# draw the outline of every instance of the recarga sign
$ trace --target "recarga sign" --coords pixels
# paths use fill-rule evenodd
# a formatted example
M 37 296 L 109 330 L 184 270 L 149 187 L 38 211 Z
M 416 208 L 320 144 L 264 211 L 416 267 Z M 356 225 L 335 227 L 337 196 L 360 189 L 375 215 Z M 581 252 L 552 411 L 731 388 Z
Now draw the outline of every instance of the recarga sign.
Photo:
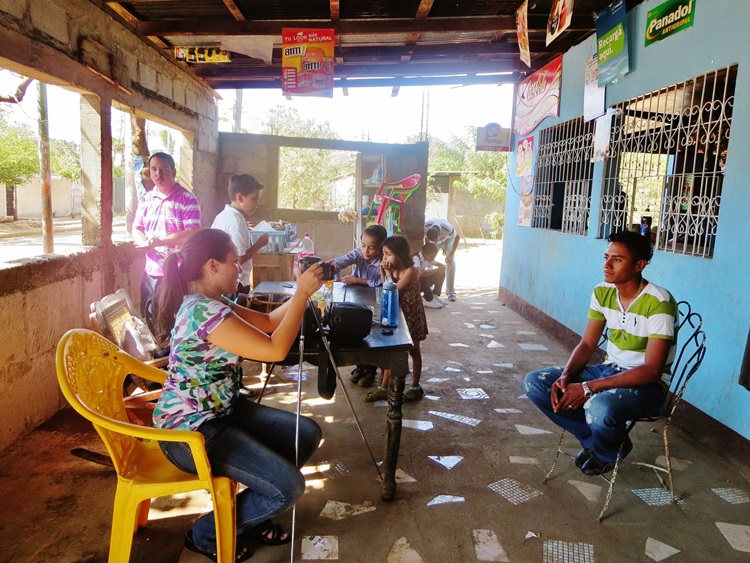
M 670 36 L 692 26 L 694 19 L 695 7 L 697 0 L 668 0 L 654 9 L 649 11 L 647 15 L 645 42 L 646 46 Z

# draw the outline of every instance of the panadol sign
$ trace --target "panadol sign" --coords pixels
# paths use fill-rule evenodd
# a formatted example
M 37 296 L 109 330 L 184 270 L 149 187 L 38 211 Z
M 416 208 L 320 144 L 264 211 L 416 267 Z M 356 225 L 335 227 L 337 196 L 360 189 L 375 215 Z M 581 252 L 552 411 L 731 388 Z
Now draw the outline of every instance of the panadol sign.
M 697 0 L 670 0 L 649 11 L 647 15 L 645 42 L 646 46 L 670 36 L 692 26 L 694 19 L 695 7 Z

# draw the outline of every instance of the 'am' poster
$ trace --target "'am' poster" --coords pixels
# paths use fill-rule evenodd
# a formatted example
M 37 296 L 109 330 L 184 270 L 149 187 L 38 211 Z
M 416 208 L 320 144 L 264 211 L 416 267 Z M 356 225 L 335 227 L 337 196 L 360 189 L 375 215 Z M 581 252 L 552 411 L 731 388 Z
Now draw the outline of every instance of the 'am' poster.
M 333 97 L 334 57 L 334 29 L 325 29 L 282 28 L 282 90 L 285 94 L 328 97 Z

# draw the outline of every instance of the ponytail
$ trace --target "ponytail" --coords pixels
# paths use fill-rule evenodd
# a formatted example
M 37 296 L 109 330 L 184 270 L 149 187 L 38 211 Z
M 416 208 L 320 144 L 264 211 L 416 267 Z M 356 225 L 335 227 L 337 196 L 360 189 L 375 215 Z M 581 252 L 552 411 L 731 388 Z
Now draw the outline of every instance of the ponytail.
M 167 256 L 163 265 L 164 276 L 158 290 L 158 307 L 156 317 L 156 338 L 158 342 L 165 343 L 169 341 L 171 331 L 173 327 L 176 314 L 185 296 L 189 290 L 188 283 L 181 277 L 179 268 L 181 255 L 177 252 Z
M 228 254 L 236 249 L 229 235 L 223 231 L 216 229 L 206 229 L 197 231 L 190 236 L 178 252 L 170 254 L 165 260 L 163 266 L 164 276 L 158 291 L 158 308 L 156 319 L 157 338 L 160 343 L 168 341 L 175 322 L 176 315 L 185 297 L 190 291 L 190 283 L 203 278 L 203 267 L 211 258 L 223 263 L 227 258 Z

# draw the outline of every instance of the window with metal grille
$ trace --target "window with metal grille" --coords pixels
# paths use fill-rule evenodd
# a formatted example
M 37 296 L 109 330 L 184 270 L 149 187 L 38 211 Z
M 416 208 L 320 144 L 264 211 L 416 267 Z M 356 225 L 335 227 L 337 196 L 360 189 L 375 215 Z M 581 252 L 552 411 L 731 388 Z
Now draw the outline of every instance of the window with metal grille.
M 532 220 L 532 227 L 559 230 L 565 233 L 580 235 L 586 235 L 588 231 L 593 167 L 591 160 L 593 145 L 593 121 L 585 123 L 580 117 L 548 128 L 541 131 L 534 186 L 534 202 Z
M 605 167 L 598 235 L 604 237 L 617 230 L 649 225 L 657 249 L 681 254 L 705 257 L 712 257 L 716 236 L 723 178 L 730 135 L 737 65 L 732 65 L 615 105 L 610 142 L 610 155 Z

